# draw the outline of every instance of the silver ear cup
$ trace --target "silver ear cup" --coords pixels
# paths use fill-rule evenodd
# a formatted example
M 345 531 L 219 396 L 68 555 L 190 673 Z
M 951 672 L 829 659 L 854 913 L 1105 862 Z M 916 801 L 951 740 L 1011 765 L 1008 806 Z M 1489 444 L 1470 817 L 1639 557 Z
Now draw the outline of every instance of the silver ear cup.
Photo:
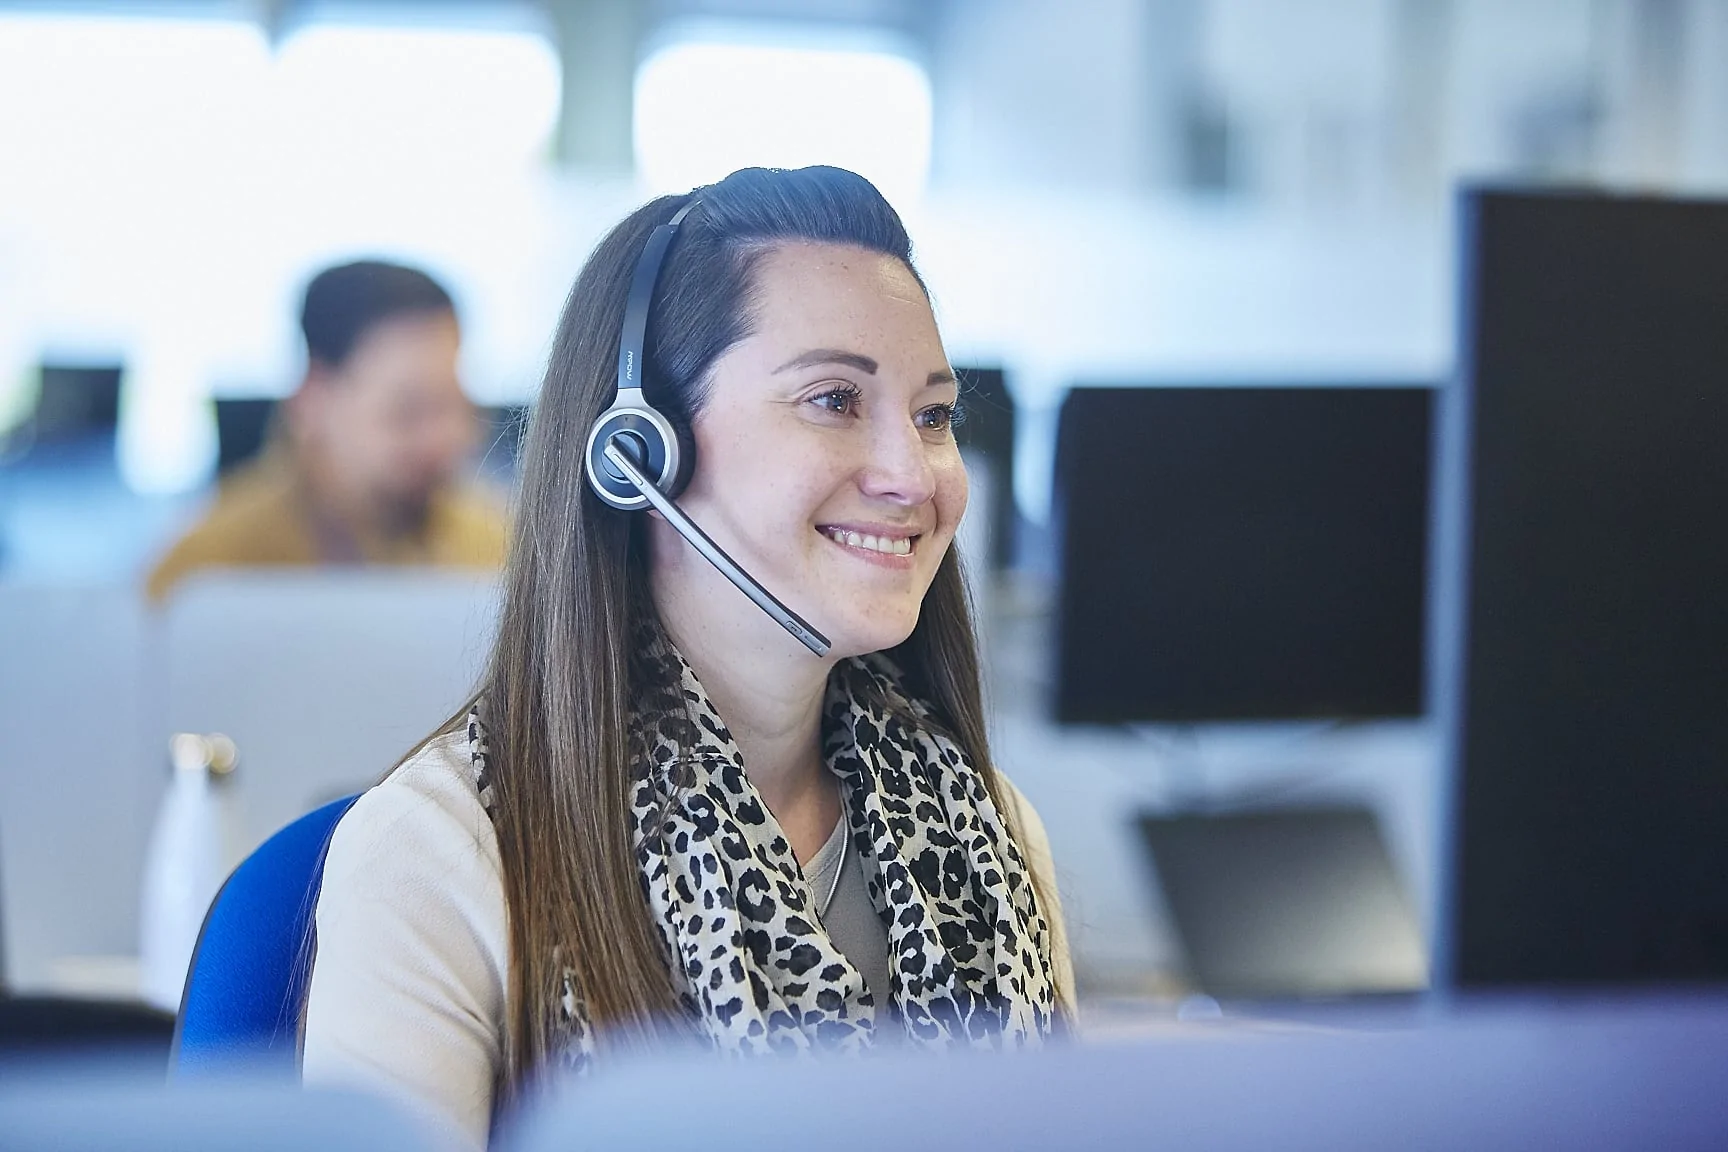
M 645 474 L 664 492 L 668 492 L 678 478 L 680 464 L 678 440 L 668 421 L 651 407 L 613 407 L 604 413 L 590 431 L 585 449 L 585 461 L 588 480 L 598 496 L 612 507 L 628 511 L 646 507 L 649 500 L 603 455 L 606 444 L 617 437 Z

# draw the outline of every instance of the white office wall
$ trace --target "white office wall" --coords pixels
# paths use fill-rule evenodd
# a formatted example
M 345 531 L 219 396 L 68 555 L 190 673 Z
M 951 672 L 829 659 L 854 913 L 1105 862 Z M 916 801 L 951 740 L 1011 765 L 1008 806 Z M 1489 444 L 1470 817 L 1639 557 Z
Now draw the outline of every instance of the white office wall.
M 1055 5 L 1039 0 L 957 0 L 940 6 L 932 62 L 937 107 L 935 181 L 965 186 L 1064 187 L 1113 194 L 1142 187 L 1153 164 L 1155 113 L 1150 85 L 1157 79 L 1146 68 L 1161 7 L 1132 0 L 1075 0 Z

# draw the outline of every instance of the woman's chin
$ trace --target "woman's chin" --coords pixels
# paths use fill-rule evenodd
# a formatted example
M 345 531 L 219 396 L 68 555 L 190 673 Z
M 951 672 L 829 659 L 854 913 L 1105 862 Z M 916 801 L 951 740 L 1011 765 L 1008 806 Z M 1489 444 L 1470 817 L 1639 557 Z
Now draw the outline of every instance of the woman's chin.
M 884 609 L 877 613 L 871 614 L 861 606 L 855 605 L 833 618 L 830 638 L 833 644 L 832 652 L 842 657 L 859 656 L 896 647 L 910 636 L 918 621 L 918 611 Z

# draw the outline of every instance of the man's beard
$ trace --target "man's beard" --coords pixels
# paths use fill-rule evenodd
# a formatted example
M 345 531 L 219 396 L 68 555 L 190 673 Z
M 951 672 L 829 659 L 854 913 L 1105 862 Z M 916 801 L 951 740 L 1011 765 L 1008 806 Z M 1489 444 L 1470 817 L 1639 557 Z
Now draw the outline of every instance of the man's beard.
M 413 536 L 423 533 L 427 526 L 433 500 L 439 485 L 433 485 L 407 493 L 388 493 L 380 504 L 380 527 L 386 535 L 394 537 Z

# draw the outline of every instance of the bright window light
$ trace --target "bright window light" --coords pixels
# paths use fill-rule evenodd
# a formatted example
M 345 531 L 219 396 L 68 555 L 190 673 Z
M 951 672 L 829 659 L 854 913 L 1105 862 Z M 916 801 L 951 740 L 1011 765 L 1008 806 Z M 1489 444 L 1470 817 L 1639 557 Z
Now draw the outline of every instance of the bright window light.
M 902 207 L 922 194 L 929 168 L 932 116 L 930 83 L 922 67 L 904 55 L 880 51 L 686 39 L 652 53 L 638 69 L 635 87 L 634 145 L 639 171 L 654 192 L 682 192 L 745 166 L 792 167 L 829 163 L 860 172 Z
M 560 63 L 546 38 L 528 33 L 477 30 L 316 24 L 295 32 L 280 46 L 277 62 L 277 96 L 287 129 L 299 138 L 300 150 L 359 160 L 382 167 L 406 158 L 420 166 L 439 157 L 462 164 L 490 161 L 523 164 L 542 156 L 560 108 Z
M 120 432 L 120 465 L 127 480 L 141 491 L 173 491 L 195 481 L 215 452 L 201 406 L 203 381 L 192 353 L 208 331 L 223 328 L 221 268 L 200 241 L 250 204 L 242 170 L 270 71 L 269 47 L 255 23 L 227 20 L 130 18 L 108 14 L 0 12 L 0 260 L 13 270 L 0 278 L 0 327 L 12 327 L 9 377 L 32 365 L 43 348 L 121 348 L 128 363 Z
M 534 26 L 510 27 L 487 0 L 487 25 L 382 25 L 313 19 L 273 47 L 255 21 L 118 15 L 125 7 L 89 13 L 0 12 L 0 409 L 14 412 L 40 349 L 97 346 L 119 350 L 127 364 L 120 442 L 121 471 L 140 491 L 176 491 L 202 480 L 215 456 L 205 397 L 228 381 L 287 388 L 295 349 L 291 311 L 300 284 L 321 261 L 362 252 L 393 255 L 455 274 L 458 290 L 480 284 L 522 292 L 545 233 L 534 192 L 559 112 L 561 77 L 557 51 Z M 476 347 L 485 344 L 486 318 L 475 315 Z

